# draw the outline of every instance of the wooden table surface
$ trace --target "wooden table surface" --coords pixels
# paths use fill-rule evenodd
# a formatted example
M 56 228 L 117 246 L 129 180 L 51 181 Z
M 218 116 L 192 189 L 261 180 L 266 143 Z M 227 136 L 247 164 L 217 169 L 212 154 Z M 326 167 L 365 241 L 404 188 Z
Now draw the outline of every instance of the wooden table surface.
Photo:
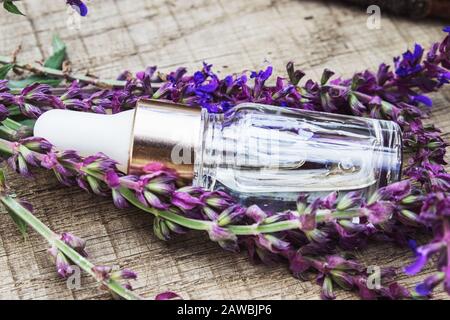
M 149 65 L 158 65 L 163 72 L 186 65 L 191 71 L 200 68 L 203 61 L 211 62 L 221 74 L 262 67 L 270 62 L 278 74 L 285 74 L 284 65 L 291 59 L 312 78 L 317 79 L 325 66 L 345 76 L 366 68 L 376 68 L 379 63 L 389 61 L 417 42 L 427 46 L 443 37 L 441 21 L 414 21 L 382 15 L 381 30 L 368 30 L 366 10 L 315 1 L 223 0 L 174 1 L 168 0 L 89 0 L 90 16 L 81 20 L 80 31 L 67 25 L 69 15 L 63 0 L 24 0 L 22 5 L 27 17 L 12 16 L 0 10 L 0 55 L 8 55 L 21 43 L 20 60 L 40 60 L 49 55 L 52 33 L 58 33 L 68 46 L 70 58 L 75 70 L 86 71 L 104 77 L 114 77 L 125 68 L 135 72 Z M 21 197 L 30 201 L 36 209 L 36 215 L 56 232 L 68 231 L 87 239 L 87 249 L 93 262 L 130 268 L 138 272 L 139 277 L 135 284 L 137 292 L 150 296 L 166 290 L 176 291 L 186 299 L 319 299 L 319 287 L 314 283 L 295 280 L 285 266 L 271 267 L 252 265 L 244 254 L 226 253 L 204 235 L 194 232 L 164 243 L 152 235 L 152 219 L 150 215 L 135 209 L 117 210 L 108 198 L 100 198 L 75 188 L 62 187 L 50 172 L 37 169 L 33 179 L 25 179 L 9 171 L 7 176 L 12 189 Z M 83 276 L 80 289 L 69 290 L 56 273 L 54 265 L 48 255 L 46 242 L 33 231 L 25 242 L 2 207 L 0 217 L 0 299 L 108 299 L 109 295 L 97 288 L 97 284 L 88 276 Z M 378 244 L 356 255 L 368 264 L 400 267 L 412 259 L 410 252 L 386 245 Z M 444 131 L 448 141 L 450 126 L 450 114 L 447 110 L 450 100 L 449 88 L 435 95 L 435 109 L 431 120 Z M 410 287 L 432 272 L 431 268 L 414 277 L 398 276 L 400 282 Z M 354 295 L 339 290 L 338 299 L 352 299 Z M 447 299 L 446 295 L 440 291 L 434 298 Z

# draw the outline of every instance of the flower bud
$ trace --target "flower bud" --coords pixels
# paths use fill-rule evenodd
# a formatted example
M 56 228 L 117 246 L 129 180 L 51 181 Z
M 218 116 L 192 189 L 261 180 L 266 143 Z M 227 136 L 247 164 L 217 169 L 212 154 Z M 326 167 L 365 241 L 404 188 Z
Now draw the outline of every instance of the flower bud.
M 272 235 L 268 234 L 261 234 L 257 236 L 257 243 L 271 252 L 275 253 L 279 251 L 283 251 L 289 249 L 290 245 L 289 242 L 284 241 Z
M 330 273 L 333 280 L 335 282 L 342 288 L 346 290 L 349 290 L 354 286 L 353 279 L 348 273 L 338 270 L 331 270 Z
M 158 239 L 165 241 L 169 240 L 170 238 L 170 230 L 164 220 L 156 216 L 153 222 L 153 229 L 154 233 Z
M 109 279 L 111 274 L 112 268 L 108 266 L 94 266 L 92 269 L 92 270 L 96 276 L 100 281 L 104 281 Z
M 182 210 L 191 210 L 197 206 L 202 206 L 203 204 L 204 203 L 197 198 L 191 195 L 187 192 L 179 191 L 186 188 L 182 188 L 172 194 L 172 198 L 171 200 L 172 204 L 178 207 Z M 185 190 L 189 191 L 188 189 Z
M 208 205 L 216 209 L 223 210 L 230 206 L 233 202 L 233 199 L 227 194 L 221 191 L 214 191 L 212 192 L 207 192 L 203 194 L 199 199 Z
M 361 196 L 359 192 L 349 192 L 344 195 L 344 196 L 340 198 L 337 204 L 337 210 L 342 211 L 344 211 L 357 205 L 361 200 Z
M 110 278 L 116 280 L 116 281 L 125 280 L 133 280 L 137 279 L 137 273 L 129 269 L 125 269 L 111 273 Z
M 245 213 L 246 216 L 256 223 L 260 223 L 264 221 L 265 218 L 266 220 L 267 215 L 260 207 L 256 205 L 251 205 L 253 206 L 248 207 Z
M 55 258 L 55 262 L 57 271 L 60 276 L 61 277 L 65 279 L 66 278 L 73 274 L 74 270 L 71 266 L 66 256 L 60 251 L 55 247 L 53 247 L 49 249 L 49 253 Z
M 85 250 L 86 242 L 86 241 L 70 233 L 61 233 L 61 237 L 60 239 L 81 255 L 87 258 L 87 254 Z
M 221 213 L 217 219 L 217 222 L 219 226 L 225 226 L 229 224 L 242 218 L 246 211 L 246 209 L 238 205 L 236 205 L 230 207 L 226 209 Z
M 336 297 L 333 291 L 333 282 L 331 278 L 332 277 L 326 276 L 325 277 L 323 280 L 321 294 L 321 298 L 325 300 L 334 300 Z

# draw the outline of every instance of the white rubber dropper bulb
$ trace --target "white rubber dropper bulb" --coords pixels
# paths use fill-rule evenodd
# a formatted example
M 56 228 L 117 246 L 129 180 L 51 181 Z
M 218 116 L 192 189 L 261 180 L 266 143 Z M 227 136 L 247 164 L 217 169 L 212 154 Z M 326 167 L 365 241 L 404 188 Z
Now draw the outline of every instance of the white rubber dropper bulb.
M 129 159 L 134 112 L 134 110 L 130 110 L 112 115 L 108 115 L 66 110 L 51 110 L 46 112 L 37 119 L 34 128 L 34 136 L 44 138 L 54 145 L 59 150 L 74 150 L 83 156 L 93 155 L 100 152 L 117 161 L 119 170 L 126 172 Z

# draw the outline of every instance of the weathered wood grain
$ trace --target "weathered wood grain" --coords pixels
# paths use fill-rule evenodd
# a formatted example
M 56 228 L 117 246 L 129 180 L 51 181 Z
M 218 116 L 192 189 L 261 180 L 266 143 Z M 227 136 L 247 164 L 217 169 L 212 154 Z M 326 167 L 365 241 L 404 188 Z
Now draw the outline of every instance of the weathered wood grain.
M 437 21 L 414 21 L 383 16 L 381 30 L 367 30 L 365 11 L 334 4 L 313 1 L 223 0 L 206 1 L 104 0 L 89 1 L 90 15 L 81 21 L 81 30 L 71 30 L 66 23 L 68 15 L 63 1 L 49 0 L 24 0 L 23 5 L 27 17 L 11 16 L 0 10 L 0 54 L 10 54 L 20 43 L 23 47 L 19 57 L 23 60 L 40 60 L 49 54 L 52 33 L 58 33 L 67 44 L 74 68 L 79 71 L 89 71 L 103 77 L 113 77 L 125 69 L 136 71 L 148 65 L 157 65 L 164 71 L 183 65 L 194 71 L 204 61 L 213 64 L 222 74 L 236 72 L 246 68 L 258 68 L 269 62 L 282 74 L 286 61 L 293 60 L 311 77 L 317 79 L 325 66 L 345 76 L 366 68 L 376 68 L 380 62 L 388 62 L 416 41 L 425 45 L 441 39 L 441 23 Z M 76 188 L 61 187 L 51 173 L 38 170 L 33 179 L 24 179 L 9 171 L 7 180 L 19 196 L 32 202 L 38 216 L 57 232 L 68 231 L 87 239 L 91 259 L 98 264 L 116 264 L 136 270 L 140 276 L 136 285 L 137 291 L 150 296 L 165 290 L 177 291 L 186 299 L 236 298 L 249 299 L 318 299 L 320 290 L 314 283 L 295 280 L 283 266 L 273 268 L 251 265 L 244 255 L 225 253 L 201 234 L 190 233 L 163 244 L 152 235 L 152 217 L 135 209 L 117 210 L 109 200 L 90 195 Z M 2 208 L 0 216 L 0 299 L 107 299 L 108 295 L 98 289 L 93 280 L 85 275 L 80 289 L 68 290 L 64 282 L 58 278 L 46 251 L 47 245 L 39 236 L 31 232 L 28 241 L 24 241 Z M 410 252 L 387 245 L 377 245 L 357 254 L 366 263 L 384 266 L 399 266 L 412 259 Z M 435 95 L 436 103 L 432 121 L 442 128 L 449 141 L 450 123 L 449 105 L 450 93 L 448 89 Z M 429 268 L 418 277 L 400 276 L 400 281 L 410 287 L 433 270 Z M 339 291 L 339 298 L 350 299 L 354 295 Z M 446 295 L 440 292 L 435 298 L 446 299 Z

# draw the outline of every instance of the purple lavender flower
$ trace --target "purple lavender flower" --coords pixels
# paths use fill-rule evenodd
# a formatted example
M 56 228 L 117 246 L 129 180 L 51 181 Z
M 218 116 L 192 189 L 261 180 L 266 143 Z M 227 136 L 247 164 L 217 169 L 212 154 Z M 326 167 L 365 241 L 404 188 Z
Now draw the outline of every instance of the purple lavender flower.
M 221 227 L 216 224 L 213 224 L 209 232 L 210 237 L 212 241 L 225 241 L 229 240 L 233 241 L 237 240 L 237 237 L 232 233 L 226 229 Z
M 51 247 L 53 248 L 49 249 L 49 253 L 55 258 L 55 262 L 58 274 L 63 278 L 67 278 L 71 275 L 73 274 L 74 270 L 70 264 L 66 256 L 55 247 Z
M 209 236 L 212 241 L 217 242 L 224 249 L 230 251 L 235 252 L 239 250 L 237 240 L 237 236 L 235 235 L 231 232 L 226 229 L 219 226 L 216 223 L 212 224 L 212 225 L 210 230 L 208 230 Z
M 147 68 L 143 71 L 136 73 L 136 78 L 141 82 L 144 93 L 149 95 L 150 97 L 153 93 L 152 84 L 152 79 L 156 70 L 156 66 L 152 66 Z
M 253 98 L 259 98 L 262 89 L 266 80 L 272 75 L 273 69 L 270 65 L 265 69 L 267 70 L 256 72 L 252 72 L 250 78 L 254 79 L 255 83 L 253 96 L 255 97 Z
M 112 192 L 113 201 L 116 207 L 120 208 L 124 208 L 128 207 L 128 203 L 126 199 L 123 196 L 120 191 L 120 187 L 119 176 L 114 170 L 108 170 L 105 175 L 105 180 L 108 186 L 111 188 Z
M 73 249 L 78 252 L 81 256 L 86 257 L 88 256 L 85 250 L 86 242 L 86 241 L 70 233 L 65 232 L 61 234 L 61 240 L 71 247 Z
M 393 201 L 399 201 L 408 196 L 411 192 L 411 182 L 408 180 L 404 180 L 399 182 L 393 183 L 385 187 L 380 190 L 379 191 L 384 199 Z
M 157 209 L 164 210 L 168 209 L 171 206 L 168 204 L 166 204 L 161 201 L 159 197 L 152 193 L 148 191 L 144 191 L 144 193 L 143 194 L 145 199 L 151 207 L 153 207 Z
M 4 121 L 10 114 L 10 112 L 8 108 L 4 105 L 0 103 L 0 121 Z
M 49 142 L 42 138 L 36 137 L 28 137 L 30 138 L 25 138 L 21 140 L 20 139 L 20 143 L 28 149 L 38 152 L 47 152 L 51 151 L 53 147 Z
M 326 276 L 319 280 L 319 284 L 323 285 L 322 286 L 321 294 L 321 298 L 324 300 L 334 300 L 336 297 L 333 291 L 333 282 L 331 278 L 331 277 Z
M 311 261 L 308 260 L 310 259 L 305 258 L 301 252 L 297 251 L 290 251 L 288 255 L 289 261 L 289 268 L 295 277 L 301 278 L 303 274 L 311 268 Z
M 396 58 L 395 60 L 396 74 L 400 77 L 404 78 L 405 77 L 410 76 L 422 71 L 422 66 L 420 63 L 423 56 L 424 50 L 420 45 L 416 44 L 414 48 L 414 52 L 408 51 L 403 54 L 402 58 Z
M 376 225 L 384 222 L 390 219 L 394 211 L 395 207 L 391 202 L 385 201 L 378 201 L 371 204 L 365 206 L 360 209 L 361 213 L 367 217 L 369 222 Z
M 109 279 L 111 275 L 112 269 L 110 266 L 94 266 L 92 269 L 92 270 L 96 276 L 100 281 L 105 281 Z
M 219 226 L 225 226 L 231 223 L 236 223 L 241 219 L 243 218 L 246 212 L 245 208 L 239 205 L 233 205 L 222 211 L 220 215 L 217 218 L 217 222 Z
M 424 296 L 430 296 L 434 288 L 444 281 L 445 276 L 445 272 L 438 272 L 428 277 L 421 283 L 416 286 L 416 291 L 419 295 Z
M 125 269 L 118 271 L 111 274 L 111 278 L 115 279 L 116 280 L 136 280 L 137 278 L 137 273 L 129 269 Z
M 427 262 L 430 257 L 438 253 L 442 250 L 446 248 L 446 243 L 442 241 L 428 244 L 417 248 L 415 253 L 416 255 L 416 259 L 414 263 L 404 268 L 404 272 L 409 275 L 413 275 L 421 271 Z
M 322 207 L 328 209 L 334 209 L 337 203 L 337 197 L 338 193 L 336 192 L 331 192 L 330 194 L 322 199 L 321 204 Z
M 153 222 L 153 229 L 154 233 L 160 240 L 167 241 L 171 239 L 171 234 L 173 233 L 180 234 L 185 233 L 185 229 L 178 225 L 170 221 L 163 219 L 159 217 L 155 217 L 154 221 Z
M 344 211 L 357 205 L 361 200 L 361 196 L 359 192 L 348 192 L 338 200 L 337 205 L 337 209 L 341 211 Z
M 184 187 L 186 188 L 182 188 L 177 191 L 172 193 L 172 198 L 171 200 L 172 204 L 178 207 L 183 210 L 191 210 L 196 207 L 198 206 L 202 206 L 203 202 L 198 198 L 190 194 L 192 193 L 200 190 L 198 188 L 190 187 Z
M 88 13 L 88 9 L 86 5 L 80 0 L 67 0 L 67 4 L 71 6 L 75 10 L 82 16 L 86 16 Z
M 233 202 L 233 201 L 232 197 L 224 192 L 220 191 L 214 191 L 212 192 L 206 192 L 202 194 L 199 200 L 207 205 L 219 210 L 222 210 L 230 206 Z
M 154 300 L 180 300 L 182 299 L 178 294 L 168 291 L 170 292 L 165 292 L 161 293 L 156 296 L 155 296 Z
M 308 203 L 308 199 L 309 195 L 304 193 L 302 193 L 298 196 L 296 204 L 297 211 L 297 215 L 302 215 L 305 211 L 307 207 Z
M 263 211 L 260 207 L 256 205 L 251 205 L 253 206 L 248 207 L 245 213 L 246 216 L 250 218 L 253 222 L 258 223 L 262 223 L 267 216 L 267 213 Z
M 256 237 L 256 242 L 257 244 L 273 253 L 277 253 L 281 251 L 285 251 L 289 249 L 290 247 L 290 243 L 283 240 L 272 235 L 268 234 L 261 234 Z

